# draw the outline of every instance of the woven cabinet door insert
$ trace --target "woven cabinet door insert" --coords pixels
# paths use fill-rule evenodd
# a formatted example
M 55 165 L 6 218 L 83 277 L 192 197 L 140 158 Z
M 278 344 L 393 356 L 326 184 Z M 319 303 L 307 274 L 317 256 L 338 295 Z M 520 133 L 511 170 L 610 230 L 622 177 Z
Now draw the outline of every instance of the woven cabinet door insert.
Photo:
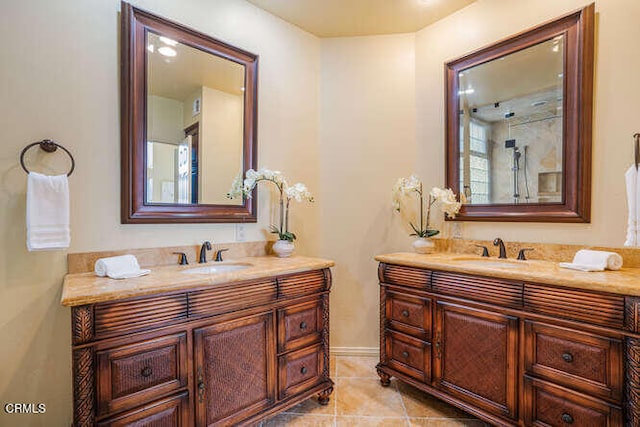
M 274 402 L 276 390 L 275 371 L 275 337 L 273 313 L 267 313 L 205 327 L 194 331 L 195 339 L 195 382 L 196 422 L 198 426 L 229 425 L 263 410 Z
M 495 414 L 512 418 L 516 418 L 517 398 L 516 390 L 517 376 L 517 355 L 518 321 L 514 317 L 437 301 L 436 334 L 434 342 L 434 374 L 438 387 L 475 405 Z

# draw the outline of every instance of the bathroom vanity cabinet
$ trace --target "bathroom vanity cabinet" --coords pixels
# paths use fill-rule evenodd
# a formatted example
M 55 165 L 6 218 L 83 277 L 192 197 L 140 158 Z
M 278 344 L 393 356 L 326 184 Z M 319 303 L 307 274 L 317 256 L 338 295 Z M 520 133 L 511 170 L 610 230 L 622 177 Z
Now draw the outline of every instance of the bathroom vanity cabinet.
M 382 262 L 379 267 L 381 323 L 379 375 L 383 386 L 388 386 L 393 376 L 495 425 L 502 426 L 640 426 L 640 342 L 638 297 L 582 289 L 399 265 Z
M 333 387 L 329 374 L 329 293 L 331 285 L 330 269 L 315 270 L 232 283 L 209 285 L 112 301 L 72 306 L 74 426 L 118 426 L 133 425 L 186 426 L 237 425 L 255 422 L 288 408 L 313 395 L 318 395 L 321 403 L 327 403 Z

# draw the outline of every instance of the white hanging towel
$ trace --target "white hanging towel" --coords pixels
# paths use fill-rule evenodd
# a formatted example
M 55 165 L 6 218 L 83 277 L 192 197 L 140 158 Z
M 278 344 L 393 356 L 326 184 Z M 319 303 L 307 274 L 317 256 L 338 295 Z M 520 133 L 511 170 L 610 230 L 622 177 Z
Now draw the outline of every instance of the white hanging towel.
M 640 246 L 640 174 L 634 164 L 625 173 L 625 179 L 627 195 L 628 213 L 628 219 L 626 239 L 624 245 L 625 246 Z
M 28 251 L 57 250 L 68 248 L 70 243 L 70 208 L 68 180 L 66 175 L 50 176 L 32 172 L 28 173 L 27 190 L 26 213 L 27 243 Z

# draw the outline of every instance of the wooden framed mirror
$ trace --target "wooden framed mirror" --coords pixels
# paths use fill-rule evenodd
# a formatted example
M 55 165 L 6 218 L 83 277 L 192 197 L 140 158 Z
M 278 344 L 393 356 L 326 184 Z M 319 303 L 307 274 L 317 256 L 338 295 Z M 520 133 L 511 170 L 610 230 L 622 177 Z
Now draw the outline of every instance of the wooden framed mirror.
M 463 206 L 455 220 L 474 221 L 590 222 L 592 113 L 594 36 L 594 4 L 446 63 L 446 185 L 462 196 Z
M 243 179 L 245 172 L 257 166 L 257 56 L 196 31 L 122 2 L 122 108 L 121 115 L 122 137 L 122 186 L 121 223 L 257 222 L 255 198 L 243 200 L 232 200 L 225 197 L 235 180 Z

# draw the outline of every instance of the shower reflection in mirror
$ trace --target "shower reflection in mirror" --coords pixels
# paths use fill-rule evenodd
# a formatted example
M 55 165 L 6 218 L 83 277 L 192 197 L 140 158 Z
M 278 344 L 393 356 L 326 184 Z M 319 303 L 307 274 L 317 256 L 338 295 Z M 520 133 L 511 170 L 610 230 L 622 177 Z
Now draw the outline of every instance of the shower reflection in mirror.
M 460 180 L 459 184 L 468 204 L 505 204 L 562 203 L 563 127 L 563 79 L 564 37 L 562 35 L 520 51 L 458 72 L 459 89 L 460 123 Z

